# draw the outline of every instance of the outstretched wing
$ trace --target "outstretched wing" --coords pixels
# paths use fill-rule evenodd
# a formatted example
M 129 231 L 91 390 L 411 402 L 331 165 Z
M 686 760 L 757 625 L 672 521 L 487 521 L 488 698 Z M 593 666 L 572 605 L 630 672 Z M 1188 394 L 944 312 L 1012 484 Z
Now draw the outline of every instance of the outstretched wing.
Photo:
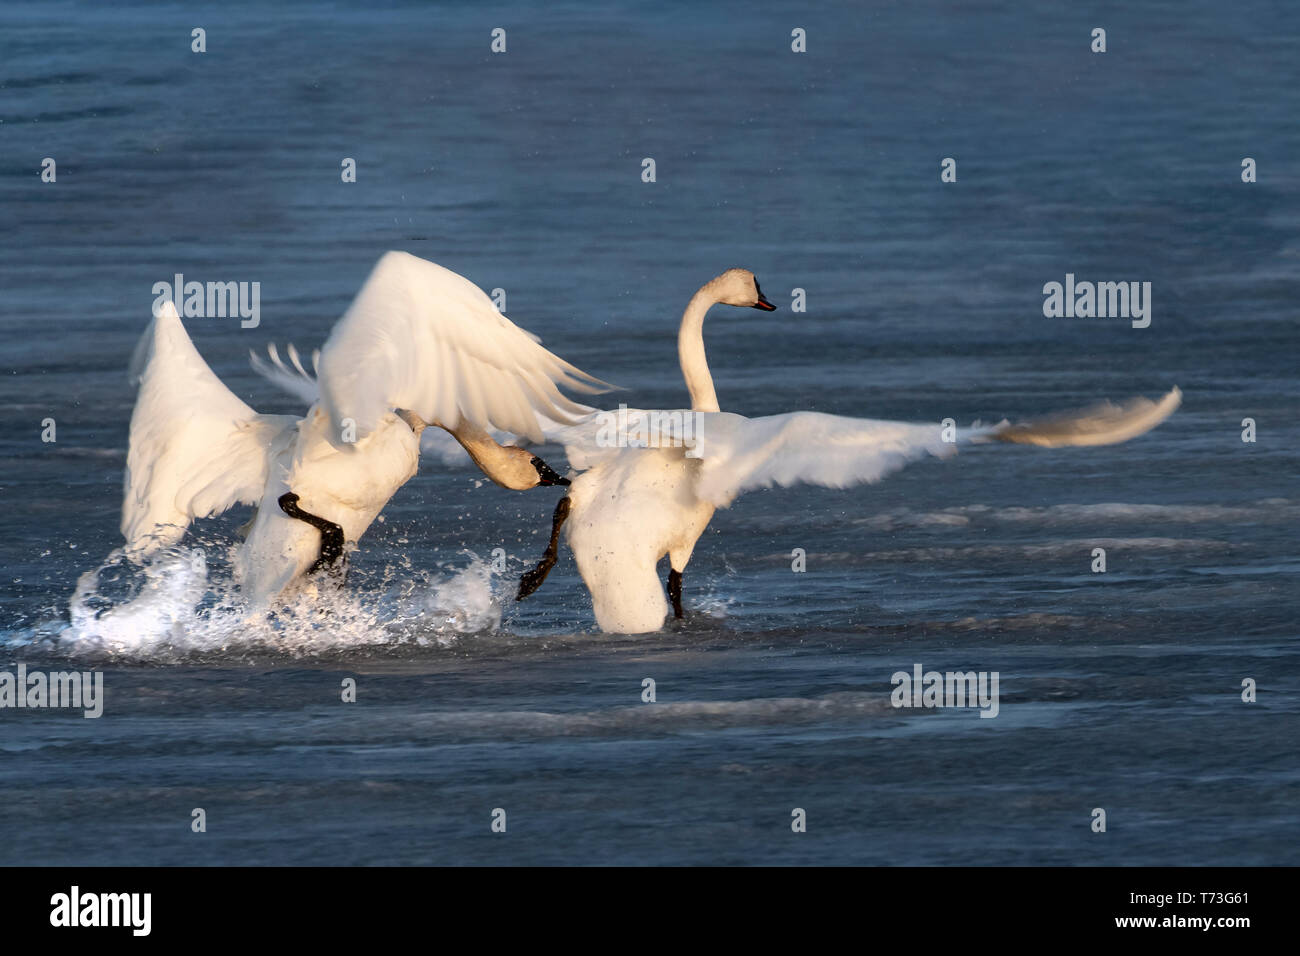
M 943 429 L 938 423 L 924 424 L 850 418 L 806 411 L 751 419 L 725 413 L 706 415 L 701 427 L 702 434 L 694 452 L 702 462 L 695 490 L 700 497 L 718 506 L 726 506 L 741 492 L 759 488 L 808 484 L 840 489 L 877 481 L 913 461 L 927 456 L 946 457 L 955 453 L 956 443 L 944 440 Z
M 290 343 L 286 348 L 288 362 L 282 359 L 275 344 L 267 346 L 267 357 L 250 350 L 250 364 L 258 374 L 288 394 L 300 399 L 309 406 L 319 400 L 319 389 L 316 378 L 306 369 L 296 348 Z M 420 443 L 421 455 L 431 457 L 446 465 L 462 465 L 471 463 L 470 457 L 453 436 L 441 428 L 429 427 L 422 432 Z M 494 430 L 489 433 L 497 443 L 503 445 L 528 444 L 515 436 L 500 430 Z M 538 414 L 543 430 L 560 427 L 560 423 Z M 311 356 L 313 370 L 318 366 L 320 354 L 318 350 Z M 590 414 L 595 410 L 585 406 L 578 406 L 583 414 Z
M 807 484 L 839 489 L 874 482 L 922 457 L 950 457 L 962 443 L 999 441 L 1056 447 L 1112 444 L 1125 441 L 1158 425 L 1179 406 L 1182 393 L 1176 388 L 1157 403 L 1139 397 L 1117 406 L 1108 404 L 1015 425 L 1007 423 L 946 431 L 942 425 L 851 418 L 807 411 L 751 419 L 736 414 L 633 410 L 597 413 L 574 425 L 552 430 L 549 437 L 565 446 L 571 464 L 580 471 L 645 447 L 683 447 L 685 456 L 701 460 L 695 493 L 717 506 L 727 506 L 739 493 L 758 488 Z
M 724 412 L 706 413 L 681 410 L 621 409 L 617 412 L 598 412 L 573 425 L 548 429 L 547 439 L 563 445 L 571 466 L 582 472 L 620 456 L 637 454 L 648 448 L 681 448 L 685 457 L 700 460 L 695 493 L 718 506 L 726 506 L 742 491 L 776 485 L 814 484 L 837 489 L 872 482 L 918 458 L 929 455 L 943 457 L 955 453 L 955 444 L 944 440 L 941 425 L 859 419 L 806 411 L 754 418 Z
M 388 252 L 379 260 L 355 300 L 335 326 L 320 354 L 319 372 L 322 406 L 334 426 L 331 439 L 339 441 L 343 421 L 352 420 L 359 438 L 370 432 L 384 415 L 395 408 L 409 409 L 425 420 L 456 428 L 464 419 L 484 428 L 494 428 L 539 441 L 543 435 L 537 414 L 568 422 L 587 411 L 560 392 L 561 386 L 589 393 L 611 387 L 545 350 L 538 339 L 500 314 L 486 294 L 467 279 L 438 265 L 401 252 Z
M 258 503 L 265 487 L 271 448 L 279 441 L 288 441 L 297 420 L 294 416 L 261 416 L 224 386 L 197 352 L 171 302 L 167 302 L 153 319 L 136 350 L 132 373 L 140 386 L 131 421 L 121 525 L 129 553 L 139 556 L 176 543 L 191 520 L 219 513 L 238 503 Z

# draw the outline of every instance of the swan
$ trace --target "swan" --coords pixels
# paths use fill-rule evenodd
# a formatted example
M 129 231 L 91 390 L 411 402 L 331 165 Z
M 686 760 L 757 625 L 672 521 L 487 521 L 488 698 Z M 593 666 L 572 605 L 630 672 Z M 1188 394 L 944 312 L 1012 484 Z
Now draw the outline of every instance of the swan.
M 316 357 L 317 378 L 306 373 L 291 345 L 288 354 L 301 375 L 295 378 L 271 348 L 272 366 L 254 361 L 255 368 L 309 403 L 305 416 L 258 414 L 220 381 L 197 351 L 171 302 L 161 305 L 138 345 L 131 368 L 139 389 L 130 425 L 121 522 L 127 556 L 138 562 L 179 541 L 192 520 L 219 514 L 240 502 L 257 506 L 236 554 L 235 573 L 250 610 L 262 609 L 319 570 L 341 580 L 345 557 L 398 489 L 417 472 L 421 435 L 430 423 L 448 432 L 493 482 L 515 491 L 568 482 L 525 448 L 498 444 L 487 428 L 540 440 L 543 425 L 574 421 L 592 410 L 563 395 L 559 386 L 592 393 L 610 387 L 542 348 L 540 340 L 501 315 L 485 292 L 457 273 L 403 252 L 384 253 Z
M 744 490 L 805 483 L 838 489 L 873 482 L 923 456 L 947 457 L 962 443 L 995 441 L 1053 447 L 1100 445 L 1122 442 L 1155 427 L 1179 406 L 1182 394 L 1176 387 L 1158 402 L 1138 397 L 1118 406 L 1108 403 L 1031 422 L 959 429 L 939 425 L 851 418 L 807 411 L 752 418 L 720 411 L 704 348 L 703 323 L 708 310 L 718 304 L 774 311 L 751 271 L 731 268 L 697 290 L 682 316 L 678 337 L 679 362 L 691 400 L 691 410 L 599 412 L 550 432 L 548 438 L 565 446 L 572 467 L 579 472 L 554 512 L 550 540 L 541 562 L 522 576 L 516 600 L 522 600 L 539 588 L 557 559 L 562 528 L 590 594 L 598 626 L 606 632 L 635 634 L 659 630 L 665 623 L 669 606 L 655 569 L 663 556 L 669 557 L 667 592 L 675 617 L 682 618 L 682 576 L 697 542 L 718 507 L 726 507 Z

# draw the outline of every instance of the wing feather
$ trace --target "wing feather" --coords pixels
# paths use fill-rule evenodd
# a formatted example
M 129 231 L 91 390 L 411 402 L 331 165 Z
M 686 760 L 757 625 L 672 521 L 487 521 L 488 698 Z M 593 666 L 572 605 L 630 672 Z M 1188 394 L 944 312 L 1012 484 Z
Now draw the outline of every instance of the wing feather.
M 548 439 L 564 445 L 571 465 L 578 470 L 590 469 L 621 455 L 638 454 L 645 447 L 685 447 L 684 456 L 701 460 L 695 490 L 699 497 L 722 508 L 744 491 L 765 487 L 809 484 L 838 489 L 876 481 L 923 457 L 951 457 L 963 443 L 999 441 L 1057 447 L 1115 444 L 1137 436 L 1163 422 L 1180 405 L 1181 393 L 1176 387 L 1158 402 L 1136 397 L 1118 405 L 1108 403 L 1013 425 L 1006 422 L 945 432 L 942 423 L 913 423 L 845 417 L 807 411 L 753 418 L 722 412 L 624 410 L 594 413 L 574 424 L 561 424 L 547 429 Z
M 455 428 L 463 418 L 483 428 L 495 428 L 540 441 L 543 432 L 537 414 L 561 421 L 574 421 L 576 405 L 559 393 L 557 385 L 581 392 L 598 392 L 611 387 L 544 349 L 537 338 L 501 315 L 485 292 L 454 272 L 406 253 L 389 251 L 379 260 L 355 300 L 335 326 L 321 352 L 319 370 L 322 404 L 332 422 L 355 421 L 359 438 L 375 428 L 382 416 L 394 408 L 408 408 L 424 419 Z
M 1139 396 L 1118 404 L 1104 402 L 1085 409 L 1057 414 L 1018 424 L 1002 423 L 972 436 L 975 441 L 992 440 L 1049 447 L 1092 446 L 1113 444 L 1125 441 L 1152 429 L 1169 417 L 1181 405 L 1182 391 L 1176 387 L 1157 402 Z
M 319 390 L 316 380 L 304 370 L 298 359 L 298 352 L 291 344 L 286 347 L 295 369 L 290 369 L 281 359 L 274 343 L 267 345 L 268 361 L 250 349 L 250 364 L 258 374 L 285 392 L 301 400 L 309 407 L 319 399 Z
M 260 415 L 231 392 L 210 369 L 195 348 L 170 301 L 151 322 L 136 352 L 139 390 L 131 421 L 121 525 L 129 553 L 140 555 L 177 543 L 191 520 L 219 513 L 240 502 L 252 504 L 260 501 L 266 482 L 269 457 L 273 446 L 291 436 L 296 417 Z

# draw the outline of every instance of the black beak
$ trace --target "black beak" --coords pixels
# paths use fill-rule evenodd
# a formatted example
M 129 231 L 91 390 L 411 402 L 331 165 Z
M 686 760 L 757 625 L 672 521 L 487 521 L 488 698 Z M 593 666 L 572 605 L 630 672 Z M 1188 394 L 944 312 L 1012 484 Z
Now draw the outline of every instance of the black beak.
M 558 474 L 540 458 L 535 456 L 530 460 L 539 476 L 539 484 L 545 486 L 559 485 L 566 486 L 571 484 L 570 480 Z
M 775 311 L 777 307 L 771 303 L 760 293 L 759 294 L 758 300 L 753 307 L 760 310 L 769 312 L 771 311 Z

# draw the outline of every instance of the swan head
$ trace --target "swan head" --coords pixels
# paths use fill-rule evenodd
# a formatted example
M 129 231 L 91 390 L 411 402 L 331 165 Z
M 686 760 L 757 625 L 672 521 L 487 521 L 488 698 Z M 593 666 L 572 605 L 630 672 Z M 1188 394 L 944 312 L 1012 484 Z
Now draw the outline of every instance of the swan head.
M 502 446 L 503 459 L 492 471 L 488 472 L 490 478 L 497 484 L 512 490 L 527 490 L 538 486 L 569 485 L 571 481 L 557 473 L 544 461 L 526 449 L 515 446 Z
M 734 268 L 726 271 L 711 281 L 708 286 L 716 302 L 733 306 L 755 308 L 764 311 L 773 311 L 777 308 L 764 297 L 755 275 L 749 270 L 741 268 Z

